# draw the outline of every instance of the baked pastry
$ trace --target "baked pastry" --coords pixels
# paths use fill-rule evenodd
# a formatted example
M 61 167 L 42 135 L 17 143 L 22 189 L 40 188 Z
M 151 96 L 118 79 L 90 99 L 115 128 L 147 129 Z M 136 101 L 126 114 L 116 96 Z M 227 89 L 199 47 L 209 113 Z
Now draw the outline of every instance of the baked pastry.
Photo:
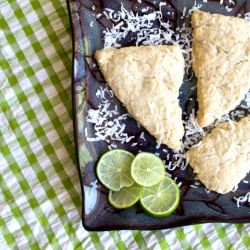
M 117 97 L 125 106 L 130 114 L 157 139 L 177 151 L 181 149 L 181 140 L 184 134 L 184 130 L 182 120 L 182 112 L 178 102 L 179 89 L 182 83 L 184 74 L 184 60 L 180 46 L 157 45 L 159 46 L 151 46 L 129 47 L 119 49 L 111 48 L 99 50 L 95 53 L 95 57 L 106 81 L 114 92 Z
M 185 154 L 188 159 L 191 166 L 197 175 L 196 178 L 200 180 L 207 188 L 222 194 L 231 191 L 235 188 L 237 188 L 238 183 L 246 176 L 250 169 L 250 115 L 237 122 L 232 121 L 219 124 L 216 128 L 201 141 L 201 143 L 194 147 Z
M 192 15 L 193 39 L 193 69 L 198 80 L 197 87 L 197 95 L 199 106 L 197 117 L 198 124 L 202 127 L 207 126 L 212 123 L 218 118 L 232 110 L 240 103 L 250 88 L 250 23 L 243 19 L 239 18 L 226 16 L 218 14 L 211 14 L 199 11 L 195 11 Z

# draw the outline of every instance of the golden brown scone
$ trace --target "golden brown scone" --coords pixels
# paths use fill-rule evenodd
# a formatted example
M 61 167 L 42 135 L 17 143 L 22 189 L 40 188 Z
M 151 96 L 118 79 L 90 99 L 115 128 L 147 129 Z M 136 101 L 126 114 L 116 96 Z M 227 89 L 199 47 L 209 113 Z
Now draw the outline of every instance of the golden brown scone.
M 215 119 L 220 117 L 236 107 L 244 97 L 250 87 L 250 23 L 243 19 L 215 14 L 211 14 L 199 11 L 195 11 L 192 15 L 193 37 L 193 69 L 198 80 L 197 86 L 197 90 L 199 106 L 197 120 L 200 126 L 204 127 L 214 122 Z
M 250 169 L 250 115 L 237 122 L 227 122 L 219 124 L 215 129 L 202 140 L 201 144 L 195 146 L 185 154 L 190 164 L 197 176 L 195 177 L 200 180 L 207 188 L 220 193 L 226 193 L 231 191 L 238 186 L 238 184 L 246 175 Z
M 178 102 L 179 89 L 182 83 L 184 72 L 184 59 L 181 50 L 179 46 L 172 46 L 160 45 L 158 46 L 151 46 L 129 47 L 118 49 L 111 48 L 100 50 L 95 53 L 95 57 L 102 72 L 106 80 L 118 98 L 137 121 L 145 127 L 154 137 L 175 150 L 181 150 L 181 140 L 184 134 L 184 130 L 182 120 L 182 112 Z

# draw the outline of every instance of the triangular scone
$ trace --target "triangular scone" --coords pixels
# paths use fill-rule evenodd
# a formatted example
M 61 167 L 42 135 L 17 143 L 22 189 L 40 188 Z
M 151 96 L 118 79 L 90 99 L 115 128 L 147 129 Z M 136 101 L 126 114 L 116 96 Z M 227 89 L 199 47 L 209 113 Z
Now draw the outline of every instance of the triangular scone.
M 207 188 L 220 193 L 226 193 L 233 190 L 246 175 L 250 170 L 250 115 L 237 122 L 232 121 L 219 124 L 215 129 L 203 139 L 199 145 L 195 146 L 190 150 L 186 154 L 190 164 L 197 176 L 195 177 L 200 180 Z
M 211 14 L 199 11 L 195 11 L 192 15 L 193 39 L 193 69 L 198 80 L 197 91 L 199 107 L 197 116 L 197 120 L 200 126 L 204 127 L 214 122 L 214 120 L 234 109 L 244 98 L 250 87 L 250 23 L 243 19 L 225 16 L 218 14 Z
M 182 120 L 182 112 L 178 102 L 179 89 L 182 83 L 184 72 L 184 60 L 180 46 L 172 46 L 160 45 L 158 46 L 151 46 L 129 47 L 118 49 L 111 48 L 100 50 L 95 53 L 95 57 L 103 74 L 105 79 L 118 98 L 125 106 L 130 114 L 151 133 L 154 137 L 175 150 L 181 150 L 181 142 L 184 132 Z

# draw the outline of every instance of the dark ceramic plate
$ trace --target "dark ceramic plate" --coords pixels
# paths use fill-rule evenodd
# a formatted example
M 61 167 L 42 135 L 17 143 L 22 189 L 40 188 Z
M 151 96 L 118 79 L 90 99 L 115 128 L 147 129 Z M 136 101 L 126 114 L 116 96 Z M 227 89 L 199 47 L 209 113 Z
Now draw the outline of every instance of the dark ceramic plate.
M 97 90 L 106 85 L 94 61 L 93 54 L 97 49 L 103 48 L 103 30 L 112 24 L 104 16 L 100 16 L 97 21 L 96 15 L 102 12 L 104 8 L 119 10 L 122 2 L 125 8 L 140 13 L 141 9 L 147 7 L 151 10 L 157 9 L 160 1 L 147 0 L 140 2 L 129 0 L 70 0 L 68 4 L 72 22 L 74 47 L 73 60 L 74 64 L 73 71 L 73 94 L 75 118 L 75 135 L 79 164 L 79 171 L 83 193 L 83 225 L 88 230 L 138 229 L 159 229 L 206 222 L 250 222 L 249 203 L 244 203 L 238 209 L 234 198 L 245 194 L 250 191 L 250 184 L 242 181 L 237 192 L 231 192 L 225 195 L 220 195 L 214 192 L 207 193 L 201 183 L 194 189 L 195 180 L 190 167 L 183 171 L 179 169 L 171 172 L 172 176 L 182 182 L 181 189 L 181 202 L 175 213 L 165 218 L 159 219 L 151 217 L 145 214 L 138 205 L 122 210 L 117 210 L 110 206 L 107 200 L 107 191 L 97 180 L 95 173 L 95 166 L 99 157 L 108 150 L 109 144 L 115 145 L 119 148 L 124 148 L 136 153 L 140 150 L 158 153 L 164 159 L 166 155 L 164 151 L 168 151 L 171 155 L 169 160 L 175 161 L 171 150 L 162 145 L 157 149 L 155 139 L 141 127 L 130 117 L 123 121 L 126 125 L 125 133 L 134 137 L 129 143 L 121 144 L 111 140 L 110 144 L 103 141 L 93 142 L 87 142 L 85 131 L 89 132 L 87 137 L 94 137 L 94 125 L 86 121 L 87 111 L 91 109 L 97 110 L 102 101 L 96 95 Z M 250 1 L 224 1 L 224 5 L 220 5 L 219 1 L 211 1 L 206 2 L 197 1 L 197 5 L 203 2 L 201 10 L 228 15 L 243 15 L 250 10 Z M 189 20 L 182 19 L 181 14 L 184 7 L 188 9 L 193 6 L 195 1 L 168 0 L 164 11 L 165 17 L 176 29 L 184 20 L 188 24 Z M 194 77 L 184 83 L 180 92 L 180 103 L 183 110 L 188 114 L 196 104 L 191 100 L 196 98 L 195 90 L 191 91 L 197 82 Z M 126 110 L 116 98 L 107 95 L 112 109 L 116 104 L 119 114 L 126 114 Z M 133 33 L 129 40 L 123 40 L 123 46 L 133 45 Z M 145 140 L 140 139 L 141 131 L 145 132 Z M 246 179 L 250 181 L 250 175 Z M 231 12 L 227 11 L 232 8 Z

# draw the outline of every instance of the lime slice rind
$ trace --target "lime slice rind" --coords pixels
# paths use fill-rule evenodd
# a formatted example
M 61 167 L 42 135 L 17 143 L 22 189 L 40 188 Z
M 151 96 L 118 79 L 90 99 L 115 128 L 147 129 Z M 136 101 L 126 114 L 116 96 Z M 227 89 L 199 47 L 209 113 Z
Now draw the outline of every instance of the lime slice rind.
M 104 154 L 100 159 L 97 165 L 97 170 L 96 170 L 98 178 L 103 185 L 109 189 L 108 199 L 110 204 L 117 209 L 124 209 L 132 206 L 140 200 L 140 203 L 145 212 L 154 217 L 164 217 L 174 212 L 178 206 L 180 199 L 180 190 L 174 181 L 165 174 L 165 166 L 162 160 L 152 153 L 140 153 L 135 157 L 134 155 L 127 151 L 119 149 L 115 149 Z
M 155 185 L 159 183 L 164 178 L 165 174 L 165 166 L 162 160 L 157 156 L 151 153 L 139 153 L 135 158 L 131 166 L 131 175 L 134 181 L 138 184 L 142 186 L 147 187 Z
M 133 186 L 129 187 L 122 188 L 120 191 L 116 192 L 110 190 L 109 193 L 108 199 L 111 205 L 116 208 L 121 209 L 127 208 L 132 206 L 139 201 L 143 191 L 143 189 L 142 187 L 135 184 Z
M 174 181 L 170 178 L 166 176 L 165 176 L 162 182 L 151 187 L 144 187 L 143 189 L 143 193 L 140 199 L 140 203 L 143 208 L 146 212 L 152 216 L 157 217 L 164 217 L 174 212 L 178 206 L 178 205 L 180 201 L 180 191 L 178 187 Z M 166 186 L 170 186 L 167 189 Z
M 131 172 L 130 171 L 132 162 L 135 158 L 133 154 L 125 150 L 120 149 L 116 149 L 106 152 L 100 159 L 97 165 L 97 176 L 100 182 L 107 188 L 113 191 L 118 191 L 122 188 L 124 187 L 128 187 L 133 186 L 134 182 L 131 176 Z

